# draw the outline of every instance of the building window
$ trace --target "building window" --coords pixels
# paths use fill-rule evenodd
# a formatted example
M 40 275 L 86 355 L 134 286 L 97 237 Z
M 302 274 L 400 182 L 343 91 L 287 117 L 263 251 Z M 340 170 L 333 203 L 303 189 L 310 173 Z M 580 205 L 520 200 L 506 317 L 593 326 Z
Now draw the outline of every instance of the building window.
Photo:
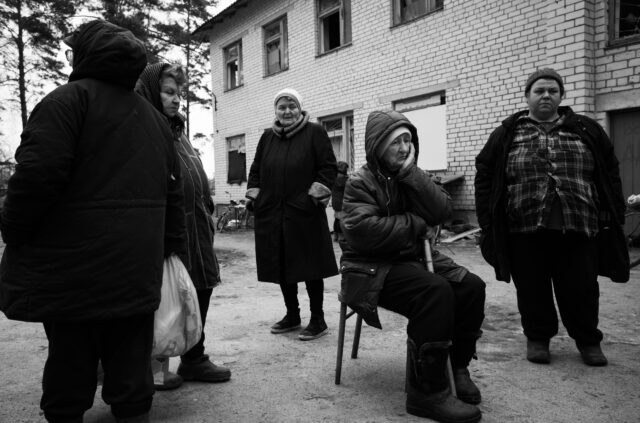
M 243 182 L 247 181 L 246 172 L 246 156 L 245 139 L 244 135 L 235 136 L 227 138 L 228 175 L 227 182 L 230 184 L 240 184 Z
M 609 40 L 615 44 L 620 43 L 626 44 L 627 43 L 640 42 L 640 0 L 613 0 L 609 2 Z
M 420 168 L 431 171 L 442 170 L 446 170 L 448 166 L 447 147 L 446 108 L 446 98 L 445 93 L 442 92 L 405 100 L 394 103 L 394 109 L 402 113 L 416 126 L 418 134 L 420 148 L 417 163 Z
M 319 50 L 320 54 L 325 53 L 350 43 L 351 41 L 351 15 L 350 0 L 317 0 L 319 38 Z
M 225 72 L 225 89 L 230 90 L 238 87 L 242 85 L 242 41 L 238 41 L 224 48 Z
M 350 169 L 353 169 L 354 163 L 354 145 L 353 140 L 354 136 L 353 125 L 353 116 L 351 112 L 350 114 L 336 115 L 318 119 L 327 132 L 332 144 L 335 156 L 337 161 L 343 161 L 347 163 Z
M 443 9 L 443 4 L 444 0 L 393 0 L 393 23 L 396 25 L 411 21 L 423 16 Z
M 287 27 L 286 17 L 283 17 L 263 27 L 264 40 L 265 72 L 266 76 L 274 74 L 287 69 L 288 65 Z

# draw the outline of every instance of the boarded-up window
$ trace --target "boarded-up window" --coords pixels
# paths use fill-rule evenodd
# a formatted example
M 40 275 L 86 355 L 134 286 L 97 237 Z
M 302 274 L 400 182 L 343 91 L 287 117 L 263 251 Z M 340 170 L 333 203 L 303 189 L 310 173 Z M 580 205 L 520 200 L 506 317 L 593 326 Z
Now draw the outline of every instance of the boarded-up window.
M 244 135 L 227 138 L 228 171 L 228 175 L 227 182 L 230 184 L 240 184 L 243 182 L 247 181 L 246 170 L 246 156 L 245 139 Z
M 437 93 L 432 95 L 396 102 L 394 108 L 405 115 L 417 129 L 419 141 L 418 167 L 429 171 L 442 170 L 446 170 L 448 166 L 447 147 L 446 104 L 446 98 L 444 93 Z

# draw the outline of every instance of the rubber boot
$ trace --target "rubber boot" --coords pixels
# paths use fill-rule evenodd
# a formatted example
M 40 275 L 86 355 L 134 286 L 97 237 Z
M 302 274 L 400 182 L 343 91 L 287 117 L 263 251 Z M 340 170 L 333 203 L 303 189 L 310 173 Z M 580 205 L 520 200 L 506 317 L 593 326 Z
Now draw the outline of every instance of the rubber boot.
M 481 418 L 481 411 L 473 405 L 467 404 L 454 397 L 451 393 L 447 375 L 447 360 L 449 353 L 449 341 L 425 343 L 418 348 L 412 340 L 407 340 L 409 355 L 407 382 L 407 391 L 406 410 L 410 414 L 431 419 L 443 423 L 477 423 Z
M 481 394 L 479 389 L 470 377 L 468 366 L 472 358 L 476 358 L 476 342 L 479 336 L 473 335 L 455 339 L 450 349 L 450 355 L 451 359 L 454 383 L 455 383 L 457 398 L 469 404 L 479 404 L 481 401 Z

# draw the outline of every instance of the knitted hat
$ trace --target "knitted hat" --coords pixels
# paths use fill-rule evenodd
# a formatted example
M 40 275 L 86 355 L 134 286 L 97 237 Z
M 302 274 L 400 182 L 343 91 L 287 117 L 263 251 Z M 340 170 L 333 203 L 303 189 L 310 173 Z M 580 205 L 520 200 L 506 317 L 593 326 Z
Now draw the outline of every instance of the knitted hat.
M 562 77 L 554 70 L 550 68 L 543 68 L 537 70 L 530 75 L 527 80 L 525 88 L 525 95 L 529 93 L 532 86 L 538 79 L 552 79 L 558 82 L 560 90 L 560 94 L 564 96 L 564 87 Z
M 401 135 L 405 134 L 409 134 L 410 140 L 412 136 L 410 131 L 407 126 L 401 125 L 396 128 L 387 135 L 384 140 L 382 140 L 376 149 L 376 154 L 378 157 L 382 157 L 384 153 L 390 145 L 392 141 Z
M 302 96 L 295 90 L 291 88 L 285 88 L 277 93 L 274 98 L 274 107 L 279 99 L 283 97 L 289 97 L 297 103 L 299 109 L 302 110 L 303 103 L 302 100 Z

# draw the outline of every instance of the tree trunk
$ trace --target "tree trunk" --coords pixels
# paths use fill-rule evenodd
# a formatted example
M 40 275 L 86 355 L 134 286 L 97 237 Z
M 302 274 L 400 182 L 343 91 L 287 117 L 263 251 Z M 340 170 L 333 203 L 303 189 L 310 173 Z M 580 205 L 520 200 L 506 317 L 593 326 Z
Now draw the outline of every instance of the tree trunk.
M 20 106 L 21 113 L 22 127 L 26 126 L 28 118 L 27 109 L 25 75 L 25 62 L 24 49 L 25 49 L 23 37 L 22 12 L 22 3 L 20 2 L 18 9 L 18 33 L 16 42 L 18 53 L 18 86 Z

